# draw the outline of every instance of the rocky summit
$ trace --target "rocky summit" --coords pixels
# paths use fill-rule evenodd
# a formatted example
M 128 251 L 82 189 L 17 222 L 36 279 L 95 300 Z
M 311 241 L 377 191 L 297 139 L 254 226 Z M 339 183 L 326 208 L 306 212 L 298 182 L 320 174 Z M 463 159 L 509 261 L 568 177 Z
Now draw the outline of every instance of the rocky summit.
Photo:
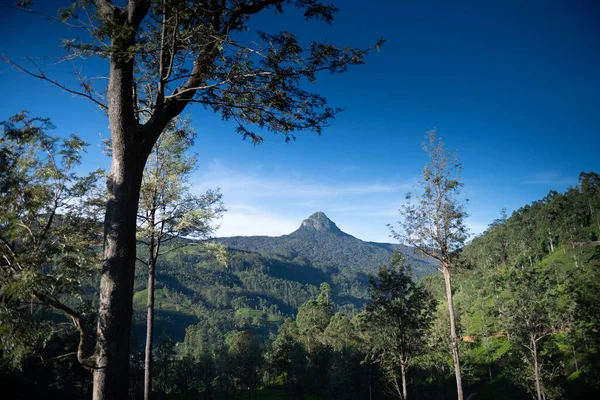
M 337 226 L 337 225 L 326 216 L 324 212 L 318 211 L 313 214 L 302 222 L 299 230 L 304 229 L 313 230 L 321 232 L 330 232 L 334 233 L 345 234 Z
M 320 210 L 302 221 L 299 228 L 290 234 L 276 237 L 262 236 L 241 236 L 222 238 L 217 239 L 229 248 L 239 250 L 264 254 L 268 253 L 294 257 L 299 256 L 309 260 L 314 266 L 329 267 L 359 271 L 365 273 L 375 273 L 382 264 L 387 264 L 394 250 L 398 250 L 406 256 L 409 263 L 413 268 L 413 275 L 416 279 L 436 271 L 433 261 L 416 256 L 414 249 L 398 244 L 369 242 L 361 240 L 343 231 Z

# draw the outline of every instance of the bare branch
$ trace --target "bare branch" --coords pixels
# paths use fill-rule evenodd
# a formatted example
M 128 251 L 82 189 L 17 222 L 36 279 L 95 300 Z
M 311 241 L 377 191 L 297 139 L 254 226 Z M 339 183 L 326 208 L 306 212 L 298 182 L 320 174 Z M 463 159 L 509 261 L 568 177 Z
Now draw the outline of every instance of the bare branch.
M 136 257 L 136 260 L 142 263 L 143 265 L 148 266 L 148 262 L 138 257 Z
M 16 63 L 9 59 L 7 54 L 5 52 L 4 57 L 4 61 L 13 67 L 25 73 L 38 79 L 43 80 L 49 82 L 58 87 L 74 95 L 83 97 L 88 99 L 92 101 L 106 111 L 108 109 L 106 105 L 102 103 L 89 94 L 82 92 L 74 90 L 68 88 L 62 84 L 52 79 L 47 77 L 44 73 L 37 65 L 33 60 L 29 59 L 36 67 L 38 69 L 38 73 L 33 72 Z

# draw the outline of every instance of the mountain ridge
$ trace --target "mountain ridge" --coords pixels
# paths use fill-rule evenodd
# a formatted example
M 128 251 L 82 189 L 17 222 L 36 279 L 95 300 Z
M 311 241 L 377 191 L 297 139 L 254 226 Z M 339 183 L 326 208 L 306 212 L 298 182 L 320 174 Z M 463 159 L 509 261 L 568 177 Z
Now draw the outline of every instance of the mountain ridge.
M 406 256 L 408 263 L 412 265 L 415 279 L 419 279 L 423 276 L 435 272 L 436 268 L 432 260 L 421 258 L 412 248 L 399 244 L 363 241 L 343 231 L 321 211 L 317 211 L 301 222 L 299 228 L 289 234 L 278 236 L 237 236 L 216 238 L 219 242 L 232 249 L 252 252 L 277 254 L 292 259 L 298 256 L 307 258 L 314 265 L 320 267 L 348 268 L 354 271 L 368 273 L 375 273 L 380 266 L 388 263 L 394 250 L 398 250 Z

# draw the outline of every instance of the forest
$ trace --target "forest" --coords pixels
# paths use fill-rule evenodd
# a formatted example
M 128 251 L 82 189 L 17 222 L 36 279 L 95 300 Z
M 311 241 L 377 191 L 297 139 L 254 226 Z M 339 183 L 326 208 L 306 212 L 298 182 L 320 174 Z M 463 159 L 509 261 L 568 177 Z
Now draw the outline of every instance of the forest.
M 462 103 L 474 121 L 485 115 L 492 127 L 512 114 L 477 108 L 500 100 L 505 89 L 512 104 L 548 115 L 545 129 L 560 128 L 561 139 L 528 137 L 514 147 L 515 126 L 533 128 L 532 119 L 522 119 L 523 109 L 514 111 L 510 127 L 487 139 L 460 116 L 465 132 L 458 144 L 470 148 L 470 166 L 497 161 L 481 158 L 505 144 L 504 173 L 527 157 L 527 168 L 552 158 L 540 156 L 565 140 L 566 115 L 579 117 L 598 100 L 577 92 L 572 101 L 546 107 L 537 96 L 528 96 L 495 75 L 522 68 L 531 72 L 518 85 L 563 81 L 566 88 L 589 86 L 564 80 L 566 73 L 540 78 L 562 59 L 578 61 L 568 55 L 547 61 L 533 53 L 528 65 L 505 69 L 502 63 L 530 52 L 522 36 L 506 41 L 526 45 L 504 53 L 503 60 L 476 56 L 495 36 L 480 33 L 519 21 L 492 25 L 475 17 L 478 31 L 463 39 L 458 21 L 451 29 L 432 31 L 391 18 L 376 27 L 396 36 L 405 25 L 413 29 L 394 50 L 397 56 L 413 50 L 412 57 L 385 59 L 372 69 L 370 63 L 387 41 L 354 21 L 399 14 L 383 8 L 354 8 L 354 14 L 340 14 L 347 29 L 337 35 L 328 30 L 338 15 L 338 6 L 317 0 L 73 0 L 48 13 L 51 4 L 22 0 L 1 9 L 43 19 L 50 29 L 31 23 L 28 34 L 60 36 L 63 55 L 56 57 L 15 57 L 5 53 L 2 65 L 40 84 L 26 91 L 17 83 L 5 84 L 13 96 L 2 112 L 21 103 L 23 92 L 30 107 L 19 107 L 0 118 L 0 376 L 3 398 L 18 399 L 356 399 L 588 399 L 600 396 L 600 176 L 585 162 L 568 187 L 551 172 L 526 179 L 539 185 L 557 181 L 559 189 L 510 213 L 503 211 L 481 234 L 470 235 L 469 208 L 462 163 L 432 129 L 421 144 L 427 160 L 420 176 L 400 182 L 398 170 L 417 162 L 413 140 L 415 126 L 430 126 Z M 321 211 L 314 212 L 293 232 L 279 236 L 215 237 L 229 210 L 221 176 L 205 165 L 211 155 L 250 168 L 233 145 L 220 136 L 221 130 L 232 130 L 257 150 L 272 133 L 291 146 L 302 133 L 321 135 L 344 110 L 330 104 L 327 97 L 342 103 L 353 93 L 355 110 L 330 143 L 330 152 L 318 152 L 311 141 L 296 152 L 263 152 L 263 175 L 291 172 L 279 192 L 301 193 L 301 173 L 318 176 L 330 170 L 347 171 L 343 185 L 308 187 L 317 199 L 351 197 L 350 211 L 368 205 L 371 213 L 353 215 L 356 220 L 390 216 L 386 230 L 395 243 L 366 242 L 343 231 Z M 61 106 L 66 97 L 51 97 L 52 111 L 35 102 L 44 84 L 93 105 L 96 113 L 87 121 L 82 107 Z M 425 58 L 428 35 L 442 43 L 440 59 Z M 246 174 L 245 196 L 271 188 Z M 197 185 L 199 167 L 215 175 L 214 188 Z M 288 197 L 267 200 L 262 208 L 299 206 Z M 545 101 L 570 98 L 547 85 L 540 92 Z M 8 33 L 13 53 L 23 54 L 22 35 Z M 100 124 L 108 134 L 93 146 L 85 141 Z M 72 125 L 56 134 L 53 122 L 41 109 Z M 593 140 L 578 148 L 577 161 L 588 159 Z M 448 90 L 444 102 L 437 102 L 430 85 Z M 485 74 L 485 99 L 471 91 Z M 584 77 L 583 67 L 595 61 L 587 58 L 576 71 L 568 75 Z M 375 156 L 367 153 L 374 137 L 381 147 Z M 229 146 L 221 153 L 208 154 L 218 143 Z M 372 84 L 361 83 L 374 75 L 387 78 Z M 335 165 L 333 158 L 363 165 Z M 303 29 L 293 25 L 287 26 L 295 18 L 306 24 Z M 455 58 L 463 64 L 437 68 Z M 347 38 L 362 45 L 334 44 Z M 384 170 L 393 184 L 381 183 Z M 407 189 L 404 199 L 389 197 Z M 470 79 L 449 89 L 463 75 Z M 477 73 L 466 68 L 480 61 Z M 419 25 L 430 20 L 428 9 Z M 572 150 L 562 145 L 560 157 Z M 403 122 L 418 113 L 419 121 Z M 383 167 L 378 159 L 394 159 Z M 333 83 L 342 74 L 350 80 Z M 82 135 L 66 133 L 79 127 Z M 419 98 L 423 85 L 430 92 Z M 505 47 L 502 40 L 491 52 Z M 185 113 L 198 106 L 193 117 Z
M 153 217 L 174 220 L 185 216 L 167 210 L 183 198 L 190 208 L 184 218 L 202 214 L 202 219 L 163 225 L 162 231 L 144 230 L 149 214 L 141 214 L 138 247 L 128 391 L 131 398 L 144 397 L 144 331 L 147 327 L 146 308 L 152 298 L 154 331 L 150 346 L 153 362 L 152 391 L 156 398 L 440 398 L 455 399 L 457 387 L 453 377 L 452 341 L 448 334 L 448 298 L 436 258 L 418 258 L 418 241 L 413 248 L 363 242 L 343 232 L 320 211 L 304 221 L 297 232 L 277 238 L 242 238 L 206 240 L 212 218 L 224 211 L 218 193 L 210 191 L 199 198 L 188 199 L 185 168 L 162 189 L 151 178 L 143 188 L 139 210 L 154 210 L 146 207 L 144 193 L 163 193 L 150 202 L 164 201 L 162 211 Z M 493 221 L 485 232 L 452 251 L 452 294 L 464 394 L 483 398 L 591 398 L 600 388 L 598 325 L 600 282 L 600 175 L 581 172 L 578 185 L 562 193 L 551 191 L 547 196 Z M 85 344 L 97 319 L 98 296 L 97 243 L 101 227 L 98 216 L 105 200 L 101 183 L 103 170 L 82 177 L 74 172 L 85 144 L 78 138 L 61 139 L 48 135 L 52 123 L 23 113 L 2 124 L 3 167 L 2 194 L 5 206 L 2 212 L 1 363 L 2 385 L 19 399 L 48 395 L 63 398 L 88 398 L 92 387 L 91 374 L 85 369 Z M 164 170 L 151 172 L 163 176 L 181 165 L 189 148 L 168 135 L 152 154 L 163 161 Z M 347 247 L 354 262 L 363 253 L 363 268 L 341 265 L 345 258 L 331 256 Z M 387 262 L 368 268 L 374 250 L 387 248 Z M 148 283 L 151 263 L 155 263 L 155 281 Z

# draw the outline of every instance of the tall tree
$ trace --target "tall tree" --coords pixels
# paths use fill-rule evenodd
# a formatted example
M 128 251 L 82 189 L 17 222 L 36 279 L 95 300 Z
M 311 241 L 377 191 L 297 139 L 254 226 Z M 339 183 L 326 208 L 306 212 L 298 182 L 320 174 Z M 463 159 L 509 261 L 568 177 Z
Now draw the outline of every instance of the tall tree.
M 257 337 L 248 331 L 243 331 L 233 334 L 229 339 L 229 351 L 231 356 L 234 361 L 234 375 L 235 379 L 239 385 L 241 394 L 246 390 L 248 391 L 248 399 L 256 398 L 256 394 L 260 383 L 260 377 L 261 369 L 264 364 L 263 359 L 264 356 L 262 347 Z
M 275 373 L 283 375 L 288 396 L 292 390 L 297 390 L 301 385 L 303 379 L 306 375 L 307 361 L 307 354 L 300 340 L 300 334 L 296 323 L 292 318 L 287 318 L 279 328 L 278 335 L 273 343 L 271 352 L 268 356 Z
M 314 394 L 321 393 L 321 391 L 327 387 L 327 382 L 331 353 L 324 337 L 324 332 L 329 325 L 333 314 L 333 305 L 329 298 L 331 294 L 331 288 L 329 284 L 325 283 L 320 286 L 321 292 L 316 300 L 311 299 L 304 303 L 298 310 L 296 321 L 301 341 L 305 345 L 307 362 L 306 371 L 306 382 L 303 383 L 309 387 Z
M 87 358 L 88 333 L 81 288 L 83 280 L 96 274 L 98 261 L 96 242 L 101 231 L 97 211 L 103 202 L 97 198 L 99 171 L 85 176 L 76 175 L 75 169 L 81 162 L 81 153 L 87 144 L 75 135 L 63 139 L 47 134 L 54 127 L 48 119 L 30 117 L 26 111 L 0 123 L 0 252 L 0 318 L 3 334 L 0 338 L 0 352 L 17 356 L 18 351 L 23 355 L 51 336 L 44 326 L 31 320 L 29 310 L 35 302 L 55 309 L 70 318 L 80 333 L 77 356 L 80 363 L 89 369 L 93 366 Z
M 463 394 L 456 324 L 452 295 L 451 272 L 454 266 L 457 253 L 464 244 L 468 236 L 468 230 L 465 224 L 466 213 L 464 207 L 464 201 L 461 195 L 461 189 L 464 185 L 460 180 L 461 165 L 456 155 L 447 151 L 434 130 L 427 133 L 427 139 L 423 146 L 431 161 L 423 168 L 422 179 L 419 184 L 420 192 L 407 194 L 407 204 L 400 209 L 402 218 L 399 222 L 400 229 L 397 231 L 392 228 L 393 236 L 408 245 L 413 247 L 425 256 L 433 258 L 439 262 L 439 267 L 444 277 L 446 294 L 450 319 L 450 331 L 457 388 L 458 399 L 463 400 Z
M 224 210 L 221 200 L 221 195 L 218 191 L 210 190 L 200 196 L 192 195 L 189 177 L 195 166 L 196 156 L 190 153 L 195 134 L 188 121 L 182 121 L 175 119 L 169 125 L 166 130 L 157 140 L 145 168 L 141 188 L 138 215 L 139 230 L 138 241 L 147 247 L 148 255 L 146 260 L 138 259 L 148 267 L 147 327 L 145 355 L 144 398 L 148 400 L 152 397 L 152 353 L 154 318 L 154 292 L 156 267 L 159 257 L 165 253 L 177 250 L 190 243 L 179 238 L 192 237 L 199 239 L 205 239 L 214 231 L 213 220 L 219 217 Z
M 392 258 L 390 267 L 384 265 L 380 269 L 377 277 L 370 277 L 369 284 L 371 292 L 371 299 L 366 308 L 367 327 L 374 339 L 375 351 L 379 354 L 381 365 L 392 388 L 391 392 L 403 400 L 408 399 L 407 374 L 411 360 L 419 351 L 423 347 L 427 329 L 431 323 L 433 310 L 435 309 L 435 300 L 424 288 L 414 283 L 410 275 L 405 268 L 405 258 L 396 252 Z M 399 369 L 401 382 L 397 382 Z
M 322 333 L 327 327 L 333 314 L 333 305 L 329 299 L 332 290 L 330 285 L 326 283 L 322 283 L 320 286 L 320 294 L 316 300 L 310 299 L 301 306 L 299 307 L 297 315 L 296 321 L 300 334 L 305 334 L 311 331 Z
M 219 113 L 224 119 L 236 121 L 240 134 L 258 144 L 264 139 L 250 127 L 283 133 L 288 141 L 298 131 L 321 131 L 339 110 L 329 107 L 324 97 L 306 90 L 306 83 L 315 83 L 317 72 L 343 73 L 349 66 L 363 63 L 366 50 L 315 42 L 303 47 L 291 32 L 248 34 L 250 18 L 262 12 L 283 12 L 284 7 L 294 7 L 302 11 L 305 17 L 331 23 L 338 8 L 315 0 L 215 0 L 193 1 L 171 0 L 131 0 L 116 4 L 109 0 L 81 0 L 62 10 L 58 19 L 89 32 L 89 41 L 76 39 L 65 41 L 69 60 L 99 56 L 109 61 L 108 87 L 100 87 L 102 80 L 81 76 L 81 85 L 74 89 L 51 78 L 43 72 L 30 71 L 12 62 L 14 66 L 38 78 L 52 83 L 73 94 L 89 99 L 107 112 L 112 145 L 112 160 L 108 182 L 109 199 L 107 203 L 104 230 L 104 247 L 94 371 L 94 399 L 122 399 L 126 397 L 130 329 L 131 325 L 138 201 L 145 163 L 156 141 L 170 121 L 177 116 L 191 103 L 196 102 Z M 21 6 L 27 7 L 31 1 L 20 1 Z
M 551 388 L 547 373 L 553 369 L 549 361 L 542 356 L 545 350 L 547 359 L 549 353 L 546 341 L 556 330 L 557 321 L 556 310 L 556 296 L 551 293 L 548 287 L 547 279 L 534 268 L 530 268 L 526 270 L 513 270 L 507 280 L 507 290 L 501 306 L 501 316 L 510 341 L 518 353 L 523 355 L 527 376 L 522 377 L 527 389 L 536 395 L 537 400 L 545 400 Z M 533 383 L 532 388 L 528 384 Z
M 323 334 L 325 343 L 331 348 L 331 358 L 330 367 L 328 373 L 329 377 L 328 382 L 327 396 L 338 399 L 351 399 L 356 398 L 363 393 L 360 392 L 364 384 L 365 368 L 361 361 L 366 357 L 361 351 L 359 331 L 349 318 L 341 312 L 337 312 L 331 319 L 329 324 Z

